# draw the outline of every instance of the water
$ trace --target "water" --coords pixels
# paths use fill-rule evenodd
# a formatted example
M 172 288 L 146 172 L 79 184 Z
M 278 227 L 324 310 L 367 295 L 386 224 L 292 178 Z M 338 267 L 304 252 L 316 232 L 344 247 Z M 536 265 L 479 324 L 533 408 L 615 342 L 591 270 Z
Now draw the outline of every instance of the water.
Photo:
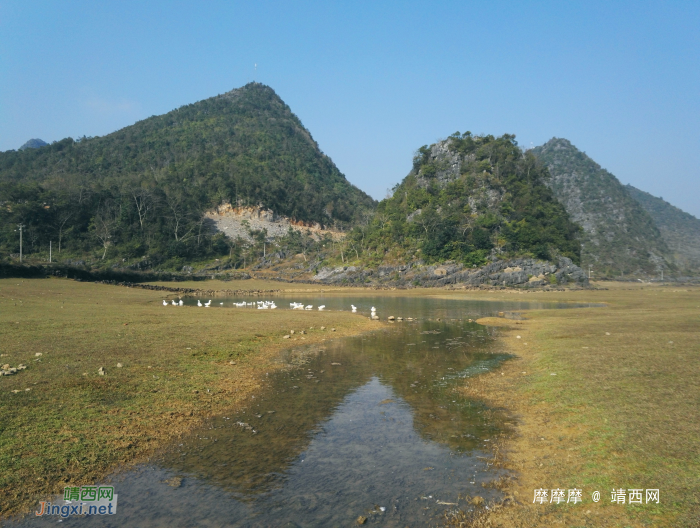
M 367 525 L 398 526 L 436 524 L 442 513 L 466 495 L 497 499 L 498 491 L 482 486 L 502 475 L 489 464 L 489 443 L 506 430 L 503 411 L 488 409 L 482 402 L 461 397 L 455 390 L 468 377 L 496 367 L 508 357 L 494 349 L 494 330 L 467 321 L 472 318 L 525 308 L 569 306 L 477 302 L 423 298 L 330 296 L 324 298 L 296 296 L 298 302 L 348 310 L 351 303 L 367 314 L 374 305 L 383 319 L 389 315 L 418 318 L 412 322 L 403 321 L 368 335 L 331 341 L 327 345 L 290 348 L 279 359 L 286 367 L 270 376 L 270 383 L 237 412 L 215 417 L 202 429 L 181 440 L 149 464 L 110 479 L 120 497 L 117 516 L 64 519 L 62 526 L 83 525 L 111 527 L 130 526 L 150 527 L 221 526 L 246 527 L 291 526 L 351 526 L 359 515 L 368 517 Z M 43 526 L 58 522 L 58 517 L 26 518 L 17 525 Z M 250 309 L 231 306 L 242 299 L 215 299 L 210 309 L 220 308 L 219 301 L 232 310 Z M 279 309 L 287 309 L 294 298 L 276 297 Z

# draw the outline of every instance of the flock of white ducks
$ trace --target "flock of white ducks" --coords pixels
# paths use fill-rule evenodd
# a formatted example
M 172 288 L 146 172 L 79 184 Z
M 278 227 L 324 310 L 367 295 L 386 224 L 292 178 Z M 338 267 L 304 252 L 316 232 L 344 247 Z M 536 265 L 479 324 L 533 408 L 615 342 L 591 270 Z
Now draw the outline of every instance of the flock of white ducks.
M 241 308 L 242 307 L 255 307 L 262 310 L 267 309 L 276 309 L 277 307 L 274 301 L 263 301 L 247 302 L 243 301 L 241 302 L 234 302 L 233 306 Z M 314 305 L 304 305 L 303 303 L 291 302 L 289 307 L 294 310 L 312 310 Z M 180 299 L 178 303 L 173 299 L 169 304 L 167 300 L 163 300 L 163 306 L 167 306 L 170 304 L 173 306 L 183 306 L 184 302 Z M 212 302 L 211 299 L 204 303 L 197 299 L 197 307 L 210 307 Z M 376 315 L 376 307 L 371 307 L 371 315 L 372 319 L 379 319 Z M 357 313 L 357 307 L 351 304 L 351 309 L 352 313 Z M 317 307 L 319 311 L 323 311 L 326 307 L 324 304 Z M 224 302 L 220 302 L 219 305 L 224 306 Z

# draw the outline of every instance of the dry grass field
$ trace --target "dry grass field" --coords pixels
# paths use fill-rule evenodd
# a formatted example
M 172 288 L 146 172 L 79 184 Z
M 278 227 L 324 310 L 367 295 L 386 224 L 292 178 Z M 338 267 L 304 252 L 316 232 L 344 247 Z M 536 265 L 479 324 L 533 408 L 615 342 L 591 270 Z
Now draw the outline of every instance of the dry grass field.
M 281 338 L 292 329 L 305 329 L 308 334 L 298 337 L 309 343 L 363 332 L 381 325 L 360 316 L 339 312 L 212 309 L 162 306 L 162 292 L 58 279 L 0 279 L 0 364 L 28 366 L 15 375 L 0 378 L 0 517 L 28 510 L 40 496 L 60 492 L 65 485 L 89 483 L 122 464 L 143 460 L 170 439 L 196 426 L 209 415 L 233 407 L 264 382 L 266 372 L 279 367 L 275 353 L 293 341 Z
M 626 283 L 600 283 L 600 289 L 562 292 L 409 290 L 380 292 L 384 295 L 428 295 L 472 299 L 606 303 L 605 307 L 528 311 L 522 320 L 495 318 L 480 321 L 503 328 L 499 346 L 516 356 L 497 371 L 469 380 L 463 392 L 510 412 L 517 433 L 503 438 L 496 451 L 498 462 L 514 470 L 515 479 L 501 483 L 514 500 L 511 506 L 450 519 L 453 525 L 520 527 L 699 527 L 700 517 L 700 288 Z M 363 332 L 381 324 L 350 313 L 205 309 L 162 307 L 163 292 L 54 279 L 0 279 L 0 364 L 29 367 L 0 381 L 0 516 L 26 511 L 41 496 L 61 491 L 64 485 L 90 483 L 121 465 L 141 461 L 172 439 L 200 424 L 208 416 L 233 407 L 266 382 L 264 373 L 280 366 L 276 352 L 292 343 L 281 337 L 292 329 L 307 329 L 307 343 Z M 254 280 L 223 282 L 166 283 L 162 285 L 205 289 L 361 292 L 345 289 Z M 583 489 L 583 504 L 533 505 L 534 489 Z M 660 504 L 621 505 L 610 502 L 612 489 L 660 489 Z M 598 504 L 591 501 L 593 490 L 602 493 Z
M 607 307 L 526 312 L 524 321 L 490 319 L 479 322 L 504 327 L 502 347 L 518 356 L 498 371 L 469 382 L 464 393 L 489 400 L 493 405 L 507 408 L 518 423 L 516 435 L 501 442 L 502 462 L 518 472 L 517 480 L 504 484 L 518 504 L 462 522 L 461 526 L 548 527 L 636 527 L 657 526 L 697 528 L 700 524 L 700 318 L 700 288 L 622 283 L 599 283 L 608 290 L 525 294 L 526 299 L 608 303 Z M 583 489 L 583 504 L 533 504 L 535 489 Z M 612 489 L 660 489 L 660 504 L 612 504 Z M 599 491 L 602 499 L 596 504 L 591 501 L 592 492 Z M 485 294 L 481 297 L 503 298 L 504 294 Z

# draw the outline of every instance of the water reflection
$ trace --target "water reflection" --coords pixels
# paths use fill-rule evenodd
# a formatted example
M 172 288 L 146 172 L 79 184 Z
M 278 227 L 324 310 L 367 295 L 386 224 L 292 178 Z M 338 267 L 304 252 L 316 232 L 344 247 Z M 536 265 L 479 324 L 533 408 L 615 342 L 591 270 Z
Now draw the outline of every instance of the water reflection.
M 279 360 L 297 367 L 276 372 L 270 384 L 237 413 L 217 417 L 149 465 L 114 478 L 119 498 L 119 514 L 107 518 L 65 519 L 64 527 L 90 522 L 94 526 L 348 526 L 360 515 L 368 516 L 369 522 L 398 527 L 426 523 L 457 500 L 460 493 L 494 498 L 496 492 L 480 485 L 499 476 L 485 462 L 487 442 L 504 429 L 500 416 L 478 401 L 462 398 L 453 390 L 464 378 L 497 366 L 507 356 L 494 352 L 492 330 L 466 321 L 470 318 L 527 307 L 513 303 L 485 303 L 419 298 L 326 298 L 322 301 L 331 309 L 352 303 L 367 310 L 374 304 L 382 315 L 414 317 L 419 321 L 398 323 L 370 335 L 333 341 L 326 345 L 291 348 Z M 26 519 L 23 524 L 38 526 L 56 522 L 55 518 Z
M 499 423 L 485 417 L 481 403 L 462 399 L 452 390 L 459 379 L 482 369 L 490 368 L 506 357 L 488 352 L 487 329 L 474 324 L 463 325 L 427 322 L 413 325 L 403 325 L 362 338 L 346 339 L 321 348 L 295 349 L 286 353 L 297 362 L 300 352 L 305 352 L 306 363 L 299 369 L 278 373 L 272 383 L 272 388 L 259 394 L 244 411 L 235 416 L 220 417 L 212 421 L 210 429 L 191 438 L 165 457 L 162 464 L 178 472 L 198 476 L 236 494 L 243 501 L 283 486 L 289 477 L 288 469 L 325 427 L 328 420 L 339 416 L 352 392 L 377 382 L 391 392 L 384 403 L 389 408 L 399 400 L 410 411 L 411 429 L 423 440 L 445 444 L 455 453 L 467 452 L 483 445 L 483 440 L 500 432 Z M 360 435 L 350 435 L 353 442 L 364 442 Z M 416 342 L 409 345 L 408 336 Z M 371 460 L 361 462 L 372 465 Z

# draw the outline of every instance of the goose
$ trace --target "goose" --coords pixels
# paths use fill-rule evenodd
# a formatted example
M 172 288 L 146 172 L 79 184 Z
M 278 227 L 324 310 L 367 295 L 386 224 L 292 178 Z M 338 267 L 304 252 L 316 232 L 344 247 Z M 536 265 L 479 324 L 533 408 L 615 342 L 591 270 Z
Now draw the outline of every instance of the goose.
M 305 308 L 305 310 L 312 310 L 313 306 L 314 305 L 307 305 Z
M 166 300 L 163 300 L 163 306 L 168 306 L 168 304 Z
M 323 311 L 325 307 L 325 305 L 322 305 L 318 307 L 319 312 L 320 311 Z
M 223 306 L 225 304 L 222 302 L 221 301 L 220 306 Z
M 177 304 L 174 299 L 171 301 L 171 302 L 173 306 L 177 306 Z
M 198 299 L 197 306 L 201 307 L 203 306 L 200 299 L 199 301 Z
M 179 306 L 183 306 L 184 304 L 183 300 L 180 300 L 179 302 Z
M 210 307 L 212 301 L 210 299 L 208 302 L 203 305 L 206 307 Z
M 357 311 L 357 307 L 351 304 L 351 306 L 352 312 L 356 312 Z

